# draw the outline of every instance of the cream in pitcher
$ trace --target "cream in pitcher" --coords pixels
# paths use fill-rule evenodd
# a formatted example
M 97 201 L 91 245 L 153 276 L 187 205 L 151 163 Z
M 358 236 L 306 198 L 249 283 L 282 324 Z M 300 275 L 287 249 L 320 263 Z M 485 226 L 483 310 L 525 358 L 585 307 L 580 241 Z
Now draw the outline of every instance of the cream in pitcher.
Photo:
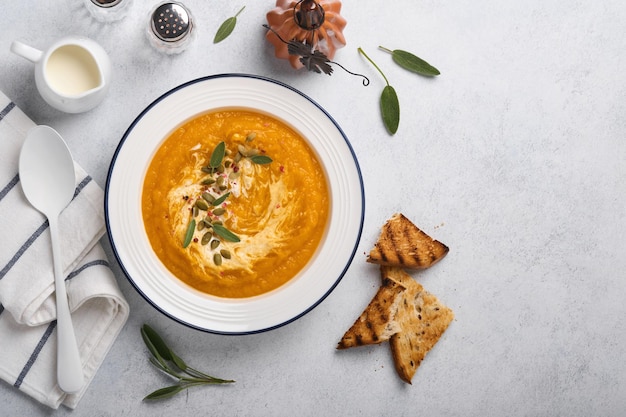
M 62 38 L 47 49 L 47 51 L 41 51 L 17 41 L 12 42 L 11 51 L 35 63 L 35 79 L 38 90 L 46 102 L 57 109 L 69 113 L 78 113 L 90 110 L 99 104 L 104 98 L 109 87 L 111 71 L 111 66 L 107 53 L 95 42 L 87 38 L 78 37 Z
M 98 66 L 91 54 L 83 48 L 77 45 L 64 45 L 54 51 L 50 56 L 44 69 L 45 75 L 51 88 L 63 94 L 70 95 L 78 95 L 99 87 L 102 82 Z

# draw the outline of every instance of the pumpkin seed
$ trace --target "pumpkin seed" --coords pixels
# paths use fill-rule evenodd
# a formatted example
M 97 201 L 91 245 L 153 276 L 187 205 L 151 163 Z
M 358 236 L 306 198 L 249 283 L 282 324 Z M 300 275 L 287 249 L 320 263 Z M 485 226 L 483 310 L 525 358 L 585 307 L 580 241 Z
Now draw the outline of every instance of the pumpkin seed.
M 230 168 L 230 167 L 232 164 L 232 160 L 226 160 L 224 163 L 225 168 Z
M 210 245 L 211 249 L 215 249 L 220 245 L 220 241 L 216 239 L 215 239 L 211 241 Z
M 198 199 L 195 203 L 195 207 L 197 207 L 197 208 L 205 211 L 208 210 L 208 205 L 206 201 Z
M 221 249 L 220 252 L 221 256 L 226 259 L 230 259 L 231 257 L 231 252 L 225 249 Z
M 254 140 L 256 138 L 257 134 L 256 132 L 252 132 L 248 134 L 246 138 L 246 142 L 250 142 Z
M 238 144 L 238 149 L 239 153 L 243 156 L 248 156 L 248 149 L 244 146 L 240 144 L 239 146 Z
M 206 226 L 206 225 L 203 221 L 199 221 L 196 228 L 198 231 L 202 231 Z
M 215 172 L 215 168 L 209 167 L 210 166 L 205 166 L 201 168 L 201 171 L 205 173 L 212 174 Z
M 212 213 L 217 216 L 223 215 L 225 213 L 225 209 L 220 207 L 221 208 L 214 209 Z
M 235 172 L 234 171 L 229 174 L 229 179 L 233 180 L 239 178 L 240 174 L 240 172 L 239 171 Z
M 207 203 L 211 204 L 215 201 L 215 197 L 211 194 L 207 192 L 203 192 L 205 193 L 202 193 L 202 197 Z
M 224 164 L 220 164 L 217 168 L 217 172 L 219 173 L 223 173 L 225 170 L 225 166 Z
M 235 157 L 234 160 L 235 163 L 237 163 L 242 159 L 243 155 L 239 152 L 238 152 Z
M 257 149 L 250 149 L 249 151 L 248 149 L 248 154 L 246 156 L 250 157 L 255 156 L 260 154 L 260 151 Z
M 204 245 L 208 244 L 210 241 L 212 237 L 212 232 L 210 231 L 204 234 L 201 239 L 201 244 Z
M 210 177 L 205 179 L 200 183 L 203 185 L 211 185 L 215 183 L 217 181 L 213 178 Z
M 222 263 L 222 257 L 219 253 L 215 253 L 213 257 L 213 258 L 215 265 L 220 266 Z
M 192 208 L 192 215 L 193 217 L 197 217 L 199 213 L 199 211 L 198 207 L 194 205 Z

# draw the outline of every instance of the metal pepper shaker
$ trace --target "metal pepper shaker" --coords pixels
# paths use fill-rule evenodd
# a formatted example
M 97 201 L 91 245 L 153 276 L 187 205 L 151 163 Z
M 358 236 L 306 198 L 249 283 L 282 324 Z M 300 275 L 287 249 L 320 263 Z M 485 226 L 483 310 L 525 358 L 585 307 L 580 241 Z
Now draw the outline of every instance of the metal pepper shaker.
M 93 18 L 101 22 L 111 22 L 119 20 L 126 16 L 132 2 L 132 0 L 84 0 L 82 1 Z
M 182 52 L 191 42 L 195 36 L 195 30 L 193 18 L 190 11 L 182 4 L 177 2 L 164 2 L 154 7 L 150 13 L 147 30 L 147 35 L 151 45 L 161 52 L 167 54 L 176 54 Z

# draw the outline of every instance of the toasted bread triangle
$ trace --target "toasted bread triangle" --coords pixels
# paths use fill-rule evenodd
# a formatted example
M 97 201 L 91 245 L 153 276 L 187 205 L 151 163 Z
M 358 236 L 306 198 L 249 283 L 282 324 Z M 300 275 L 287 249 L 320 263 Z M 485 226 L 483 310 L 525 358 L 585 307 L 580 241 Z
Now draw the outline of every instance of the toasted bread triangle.
M 351 327 L 344 335 L 338 344 L 337 349 L 344 349 L 359 346 L 373 344 L 378 344 L 388 340 L 392 335 L 401 329 L 395 319 L 399 304 L 402 298 L 402 294 L 405 290 L 404 286 L 398 282 L 388 279 L 383 281 L 383 285 L 379 289 L 364 311 Z
M 449 249 L 446 245 L 434 239 L 421 230 L 401 213 L 395 213 L 383 226 L 379 238 L 368 257 L 367 262 L 381 265 L 402 267 L 412 269 L 422 269 L 430 267 L 442 259 L 448 253 Z
M 401 295 L 402 299 L 394 320 L 399 323 L 401 330 L 390 337 L 390 344 L 396 370 L 401 379 L 410 384 L 413 377 L 425 356 L 434 346 L 448 327 L 454 317 L 453 311 L 442 303 L 433 295 L 428 292 L 416 281 L 401 268 L 381 266 L 381 276 L 384 282 L 391 280 L 407 288 Z

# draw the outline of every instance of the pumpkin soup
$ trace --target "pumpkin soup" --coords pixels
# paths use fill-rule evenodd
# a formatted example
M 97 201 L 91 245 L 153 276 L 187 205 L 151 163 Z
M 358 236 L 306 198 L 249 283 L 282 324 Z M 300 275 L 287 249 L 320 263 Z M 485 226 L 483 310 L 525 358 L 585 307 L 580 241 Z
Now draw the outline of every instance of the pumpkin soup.
M 231 109 L 199 115 L 177 128 L 158 148 L 147 170 L 143 186 L 142 211 L 146 232 L 152 247 L 163 264 L 179 279 L 197 290 L 220 297 L 239 298 L 259 295 L 279 287 L 295 276 L 313 256 L 325 232 L 330 203 L 325 175 L 315 154 L 304 139 L 286 124 L 270 116 L 252 111 Z

